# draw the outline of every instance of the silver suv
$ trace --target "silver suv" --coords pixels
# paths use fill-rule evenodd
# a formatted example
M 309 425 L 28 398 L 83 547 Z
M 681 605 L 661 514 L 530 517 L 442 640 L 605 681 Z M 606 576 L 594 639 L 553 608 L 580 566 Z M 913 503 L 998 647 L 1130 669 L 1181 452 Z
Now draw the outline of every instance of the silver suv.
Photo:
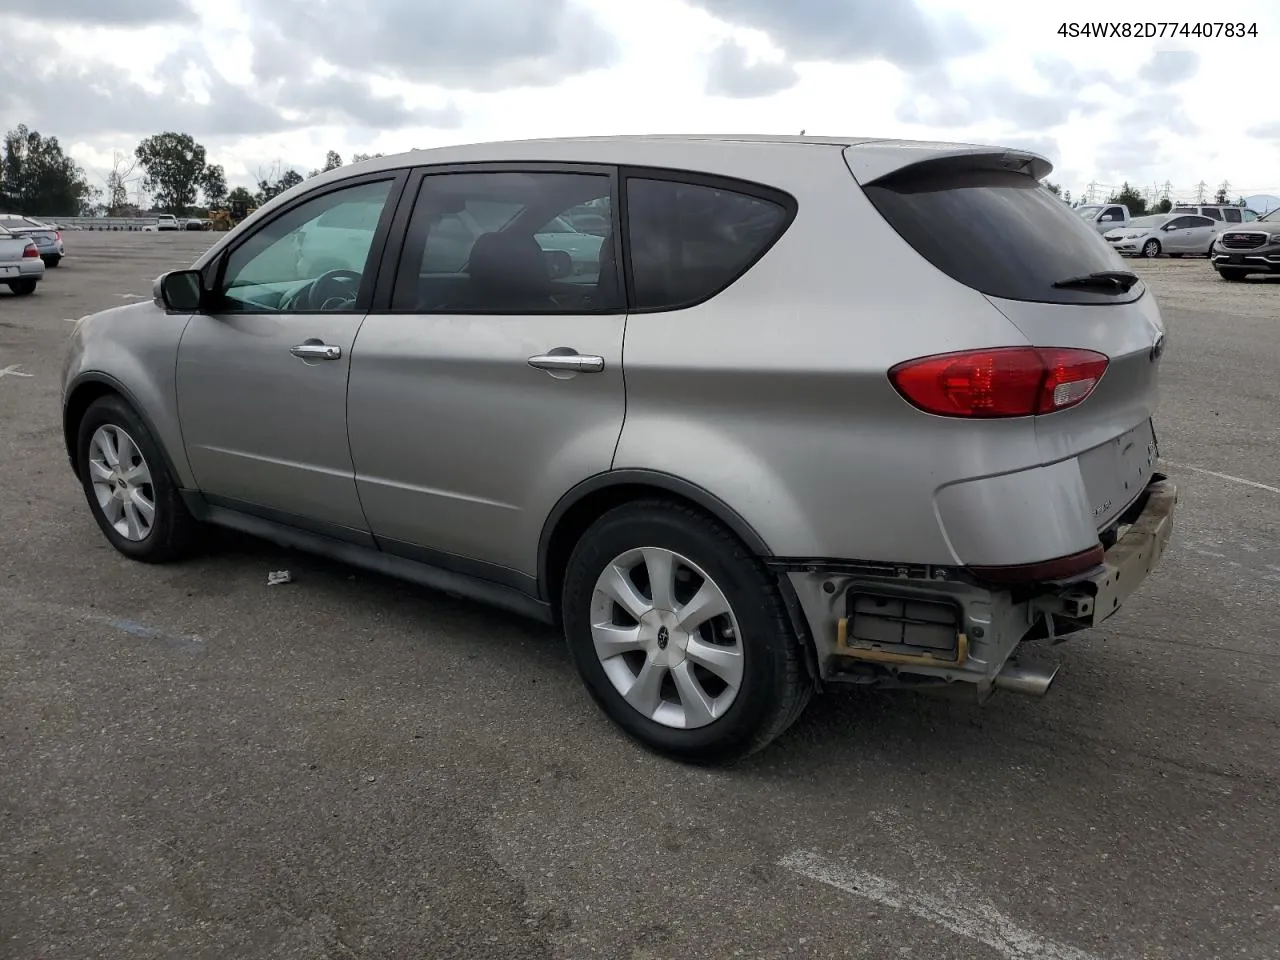
M 225 526 L 518 611 L 561 627 L 590 694 L 621 727 L 648 746 L 690 761 L 722 761 L 760 748 L 788 727 L 816 691 L 832 683 L 1044 693 L 1054 670 L 1016 658 L 1023 641 L 1062 637 L 1107 619 L 1156 564 L 1170 534 L 1176 490 L 1157 470 L 1153 412 L 1164 328 L 1153 296 L 1092 228 L 1037 185 L 1052 167 L 1040 156 L 999 147 L 820 138 L 650 137 L 539 141 L 454 147 L 384 158 L 319 176 L 267 203 L 195 263 L 157 279 L 154 300 L 93 314 L 75 326 L 64 375 L 64 427 L 68 454 L 99 526 L 117 551 L 146 562 L 166 561 L 194 548 L 202 524 Z M 605 210 L 611 224 L 594 270 L 564 274 L 539 239 L 557 217 L 585 208 Z M 357 264 L 315 272 L 298 239 L 321 218 L 368 224 Z M 460 214 L 501 204 L 510 212 L 471 240 L 466 258 L 432 256 L 436 232 Z

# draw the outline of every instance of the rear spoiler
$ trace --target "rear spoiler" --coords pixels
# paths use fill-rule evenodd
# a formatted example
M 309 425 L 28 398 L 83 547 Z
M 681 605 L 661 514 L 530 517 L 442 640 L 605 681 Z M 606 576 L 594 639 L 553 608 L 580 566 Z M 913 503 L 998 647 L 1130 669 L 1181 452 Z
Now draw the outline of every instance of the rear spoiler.
M 1053 164 L 1046 158 L 1030 151 L 985 145 L 899 141 L 871 141 L 849 146 L 844 151 L 845 162 L 859 184 L 865 186 L 909 169 L 942 172 L 948 169 L 961 170 L 1001 170 L 1023 173 L 1037 180 L 1045 178 L 1053 169 Z

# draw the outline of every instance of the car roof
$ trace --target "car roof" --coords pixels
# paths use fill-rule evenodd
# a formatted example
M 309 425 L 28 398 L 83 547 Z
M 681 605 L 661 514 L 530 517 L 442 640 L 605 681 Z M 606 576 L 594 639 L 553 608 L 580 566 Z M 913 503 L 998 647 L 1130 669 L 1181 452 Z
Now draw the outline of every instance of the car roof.
M 328 173 L 331 178 L 410 165 L 491 162 L 562 162 L 651 165 L 665 163 L 696 168 L 705 166 L 710 171 L 724 167 L 734 153 L 822 148 L 874 147 L 877 167 L 900 166 L 937 154 L 978 153 L 1011 153 L 1032 158 L 1051 169 L 1051 164 L 1038 154 L 998 145 L 924 141 L 872 137 L 751 134 L 650 134 L 532 139 L 467 144 L 414 150 L 346 165 Z

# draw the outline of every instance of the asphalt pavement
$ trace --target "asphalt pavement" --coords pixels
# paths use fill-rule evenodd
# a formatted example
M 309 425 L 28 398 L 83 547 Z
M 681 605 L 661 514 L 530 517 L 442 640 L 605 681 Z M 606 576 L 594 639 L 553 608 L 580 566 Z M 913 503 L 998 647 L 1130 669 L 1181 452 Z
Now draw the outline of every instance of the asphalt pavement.
M 1259 959 L 1280 957 L 1280 279 L 1223 284 L 1201 259 L 1142 263 L 1170 326 L 1158 434 L 1183 498 L 1173 542 L 1158 571 L 1106 626 L 1041 653 L 1065 664 L 1046 699 L 998 695 L 984 706 L 907 694 L 838 691 L 824 697 L 773 747 L 732 770 L 693 769 L 649 755 L 624 739 L 587 700 L 560 640 L 548 629 L 462 601 L 229 534 L 207 556 L 167 568 L 135 564 L 112 551 L 93 522 L 64 456 L 58 382 L 68 320 L 144 296 L 158 272 L 189 263 L 213 234 L 68 234 L 68 256 L 31 298 L 0 296 L 0 856 L 0 959 L 91 958 L 440 958 L 899 958 L 987 960 Z M 268 571 L 290 569 L 292 583 L 267 587 Z

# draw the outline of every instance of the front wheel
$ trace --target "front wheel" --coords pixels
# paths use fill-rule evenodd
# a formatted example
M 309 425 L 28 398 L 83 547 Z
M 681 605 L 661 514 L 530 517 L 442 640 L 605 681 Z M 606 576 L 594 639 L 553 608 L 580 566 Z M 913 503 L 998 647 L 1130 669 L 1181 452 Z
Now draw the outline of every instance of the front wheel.
M 110 394 L 92 402 L 78 428 L 77 461 L 85 496 L 98 525 L 116 551 L 141 562 L 162 563 L 186 554 L 196 543 L 198 526 L 182 501 L 177 483 L 169 473 L 158 444 L 142 420 L 122 398 Z
M 1145 243 L 1141 249 L 1141 255 L 1146 258 L 1154 258 L 1159 256 L 1161 251 L 1161 246 L 1158 240 L 1154 239 L 1150 239 Z
M 60 255 L 55 255 L 44 258 L 44 262 L 48 268 L 56 268 L 60 265 L 61 257 Z
M 581 538 L 568 563 L 562 597 L 562 613 L 568 646 L 590 694 L 612 720 L 645 746 L 678 759 L 702 763 L 727 762 L 760 750 L 799 717 L 813 690 L 775 580 L 725 527 L 694 509 L 663 500 L 648 500 L 617 507 L 598 520 Z
M 31 279 L 25 279 L 23 280 L 12 281 L 8 283 L 9 288 L 14 295 L 23 296 L 30 295 L 34 293 L 37 287 L 37 280 Z

